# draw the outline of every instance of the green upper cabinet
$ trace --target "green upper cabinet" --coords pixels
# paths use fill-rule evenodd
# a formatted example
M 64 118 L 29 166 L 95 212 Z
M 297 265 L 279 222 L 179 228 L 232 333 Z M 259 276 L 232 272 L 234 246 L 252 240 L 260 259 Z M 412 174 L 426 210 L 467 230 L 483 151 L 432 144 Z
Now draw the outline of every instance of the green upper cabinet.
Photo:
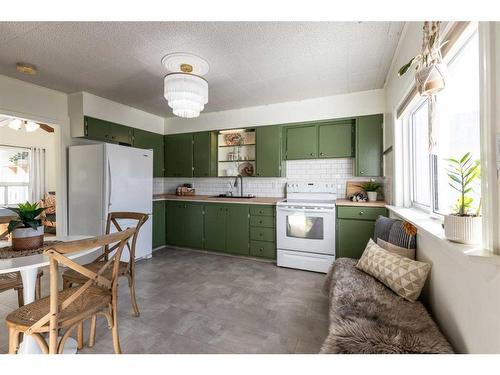
M 282 157 L 281 152 L 282 141 L 281 137 L 282 131 L 282 126 L 264 126 L 256 128 L 256 176 L 261 177 L 280 177 L 284 176 L 284 169 L 282 165 Z
M 217 132 L 201 132 L 193 134 L 193 177 L 217 177 Z
M 113 123 L 109 123 L 110 134 L 111 142 L 116 143 L 122 145 L 132 145 L 133 141 L 133 128 Z
M 159 134 L 138 129 L 134 129 L 133 146 L 138 148 L 149 149 L 153 149 L 153 177 L 164 177 L 164 136 Z
M 153 204 L 152 224 L 153 228 L 153 234 L 152 247 L 155 248 L 166 245 L 166 201 L 154 201 Z
M 165 176 L 170 177 L 193 177 L 193 137 L 192 133 L 183 134 L 167 135 L 165 137 Z
M 319 158 L 331 158 L 350 157 L 354 156 L 354 145 L 353 141 L 354 135 L 354 130 L 353 123 L 349 121 L 348 122 L 324 124 L 318 126 L 318 138 Z
M 110 143 L 114 143 L 126 145 L 132 145 L 133 135 L 133 128 L 94 118 L 85 116 L 84 121 L 84 133 L 86 138 Z
M 110 129 L 109 122 L 103 120 L 97 119 L 90 117 L 84 117 L 84 131 L 85 137 L 94 140 L 104 141 L 107 142 L 111 142 L 109 138 Z
M 295 126 L 286 128 L 286 153 L 285 155 L 287 160 L 306 159 L 317 158 L 317 129 L 316 125 L 308 125 L 304 126 Z
M 366 177 L 374 177 L 382 175 L 383 132 L 383 116 L 381 115 L 374 115 L 359 117 L 356 123 L 356 157 L 355 170 L 356 176 Z

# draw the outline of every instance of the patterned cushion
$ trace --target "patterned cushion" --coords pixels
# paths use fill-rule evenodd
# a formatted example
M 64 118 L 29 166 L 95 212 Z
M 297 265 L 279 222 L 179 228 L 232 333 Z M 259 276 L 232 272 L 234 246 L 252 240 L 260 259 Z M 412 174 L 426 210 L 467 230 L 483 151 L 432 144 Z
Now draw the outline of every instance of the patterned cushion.
M 408 222 L 390 218 L 379 216 L 375 224 L 374 237 L 373 237 L 376 243 L 388 251 L 407 257 L 411 259 L 415 259 L 416 240 L 417 228 Z M 408 248 L 408 251 L 403 250 Z
M 431 267 L 428 263 L 415 261 L 402 256 L 397 255 L 383 249 L 370 239 L 366 248 L 356 266 L 359 269 L 371 275 L 402 297 L 410 301 L 415 301 L 419 296 L 424 285 Z
M 377 238 L 377 245 L 390 252 L 410 259 L 415 260 L 415 249 L 408 249 L 403 247 L 397 246 L 380 238 Z

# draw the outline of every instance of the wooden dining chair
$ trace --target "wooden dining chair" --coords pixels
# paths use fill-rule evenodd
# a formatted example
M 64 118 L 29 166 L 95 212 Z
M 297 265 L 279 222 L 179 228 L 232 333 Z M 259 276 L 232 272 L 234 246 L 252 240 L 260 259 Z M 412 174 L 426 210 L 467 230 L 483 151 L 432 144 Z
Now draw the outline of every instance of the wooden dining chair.
M 135 227 L 120 232 L 92 238 L 56 244 L 43 252 L 49 258 L 50 280 L 50 295 L 20 308 L 11 313 L 5 318 L 9 332 L 9 353 L 13 354 L 17 352 L 21 333 L 32 336 L 44 354 L 59 354 L 63 352 L 65 343 L 75 328 L 79 326 L 83 321 L 99 314 L 104 315 L 112 332 L 114 350 L 116 354 L 121 353 L 118 331 L 117 310 L 117 289 L 121 254 L 127 242 L 136 232 Z M 94 271 L 71 260 L 67 256 L 73 253 L 110 245 L 114 244 L 115 253 L 105 262 L 99 270 Z M 69 268 L 85 276 L 88 280 L 81 285 L 59 291 L 59 264 Z M 48 332 L 48 343 L 42 335 Z M 61 338 L 58 331 L 64 331 Z
M 106 234 L 109 234 L 112 230 L 123 231 L 117 220 L 133 220 L 135 225 L 136 231 L 133 236 L 130 243 L 126 244 L 129 254 L 129 258 L 128 262 L 120 261 L 119 276 L 127 277 L 131 296 L 131 301 L 135 316 L 139 316 L 140 314 L 136 299 L 135 288 L 135 251 L 137 239 L 141 228 L 148 218 L 148 214 L 128 212 L 112 212 L 108 214 L 106 228 Z M 68 270 L 62 274 L 64 288 L 70 287 L 76 284 L 83 284 L 88 279 L 83 275 L 73 270 Z M 84 266 L 92 270 L 97 270 L 107 261 L 110 254 L 115 250 L 106 245 L 103 253 L 97 257 L 94 261 Z
M 18 302 L 18 306 L 21 307 L 24 305 L 23 288 L 23 284 L 21 276 L 19 272 L 12 272 L 10 273 L 0 274 L 0 293 L 10 290 L 14 290 L 17 292 Z M 41 277 L 43 276 L 43 272 L 39 271 L 37 275 L 36 285 L 35 292 L 35 298 L 38 299 L 41 297 Z

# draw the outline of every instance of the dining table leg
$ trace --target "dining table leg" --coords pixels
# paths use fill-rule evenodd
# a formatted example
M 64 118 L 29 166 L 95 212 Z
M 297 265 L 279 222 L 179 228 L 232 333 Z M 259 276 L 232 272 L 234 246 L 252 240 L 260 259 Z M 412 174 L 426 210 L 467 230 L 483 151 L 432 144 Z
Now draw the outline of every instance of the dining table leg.
M 31 303 L 35 301 L 35 295 L 37 276 L 38 272 L 38 268 L 31 268 L 27 269 L 24 269 L 20 271 L 21 276 L 23 284 L 23 291 L 24 303 L 27 304 Z M 19 348 L 18 353 L 23 354 L 41 354 L 42 352 L 39 346 L 33 338 L 28 335 L 23 335 L 23 340 Z
M 38 268 L 34 267 L 35 268 L 24 269 L 20 271 L 23 284 L 23 292 L 24 302 L 26 305 L 35 301 L 36 281 L 37 283 Z M 29 335 L 23 335 L 23 340 L 18 351 L 19 354 L 43 354 L 39 346 L 33 338 Z M 75 354 L 77 351 L 77 341 L 70 337 L 66 342 L 64 346 L 64 354 Z

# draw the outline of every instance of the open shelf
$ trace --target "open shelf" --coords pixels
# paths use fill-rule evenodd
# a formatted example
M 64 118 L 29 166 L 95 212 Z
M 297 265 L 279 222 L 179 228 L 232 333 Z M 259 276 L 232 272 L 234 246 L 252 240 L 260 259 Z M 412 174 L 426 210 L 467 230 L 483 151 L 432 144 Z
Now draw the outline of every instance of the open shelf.
M 255 150 L 256 144 L 255 129 L 243 129 L 245 130 L 226 131 L 218 134 L 218 170 L 217 175 L 220 177 L 233 177 L 239 174 L 239 168 L 246 163 L 249 170 L 255 174 Z M 238 144 L 228 144 L 225 142 L 234 143 L 240 143 Z

